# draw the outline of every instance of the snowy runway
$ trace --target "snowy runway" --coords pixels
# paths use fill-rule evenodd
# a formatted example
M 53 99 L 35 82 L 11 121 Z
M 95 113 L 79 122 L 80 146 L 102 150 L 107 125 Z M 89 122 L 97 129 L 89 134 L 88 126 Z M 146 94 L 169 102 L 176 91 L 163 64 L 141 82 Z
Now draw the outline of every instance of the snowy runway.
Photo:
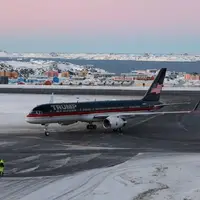
M 94 144 L 87 145 L 85 141 L 81 141 L 75 138 L 74 139 L 70 138 L 67 141 L 63 140 L 59 140 L 55 138 L 50 139 L 40 136 L 35 136 L 32 134 L 28 136 L 20 135 L 0 135 L 0 155 L 6 162 L 5 177 L 24 177 L 43 176 L 47 176 L 66 175 L 89 169 L 113 166 L 113 165 L 118 164 L 125 161 L 135 155 L 136 155 L 136 151 L 130 152 L 131 148 L 107 145 L 102 145 L 100 139 L 98 144 L 92 143 Z
M 42 198 L 44 200 L 50 199 L 55 200 L 73 199 L 80 200 L 101 200 L 120 199 L 127 200 L 131 199 L 136 200 L 145 200 L 149 199 L 160 200 L 164 199 L 173 200 L 182 200 L 186 199 L 199 200 L 200 196 L 200 170 L 199 172 L 200 160 L 198 154 L 179 154 L 156 153 L 152 154 L 139 154 L 132 159 L 122 164 L 112 167 L 81 172 L 75 175 L 66 177 L 57 177 L 19 178 L 1 178 L 0 192 L 6 184 L 9 189 L 0 194 L 0 199 L 9 199 L 33 200 Z
M 52 126 L 52 134 L 48 137 L 43 136 L 43 126 L 29 125 L 24 121 L 24 117 L 35 105 L 48 102 L 51 96 L 47 95 L 20 95 L 0 94 L 0 155 L 6 162 L 5 177 L 1 178 L 0 191 L 0 200 L 13 199 L 13 200 L 20 199 L 24 200 L 29 199 L 48 199 L 56 200 L 65 199 L 86 200 L 115 199 L 146 200 L 153 199 L 158 200 L 162 199 L 187 200 L 191 198 L 195 200 L 200 198 L 199 194 L 200 176 L 199 171 L 200 161 L 198 156 L 200 151 L 200 137 L 199 133 L 200 127 L 198 116 L 174 116 L 154 118 L 146 120 L 141 118 L 139 123 L 134 119 L 129 122 L 125 128 L 123 136 L 112 134 L 102 129 L 101 124 L 95 132 L 86 130 L 84 122 L 68 126 Z M 55 95 L 55 101 L 71 101 L 77 98 L 75 96 L 71 97 L 67 96 Z M 79 100 L 86 100 L 92 97 L 82 96 Z M 107 97 L 108 99 L 127 98 L 127 97 Z M 96 97 L 102 99 L 106 97 Z

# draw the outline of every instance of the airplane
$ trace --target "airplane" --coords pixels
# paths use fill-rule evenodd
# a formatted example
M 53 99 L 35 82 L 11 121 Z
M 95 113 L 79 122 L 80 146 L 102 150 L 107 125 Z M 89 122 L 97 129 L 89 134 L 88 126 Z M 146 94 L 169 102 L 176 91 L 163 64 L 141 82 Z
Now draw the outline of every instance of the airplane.
M 49 103 L 39 105 L 33 108 L 30 113 L 26 117 L 26 122 L 32 124 L 40 124 L 44 126 L 44 132 L 46 136 L 49 136 L 48 125 L 53 123 L 57 123 L 61 125 L 67 125 L 75 123 L 79 121 L 83 122 L 87 122 L 87 129 L 95 129 L 97 128 L 96 124 L 92 124 L 95 122 L 102 122 L 103 127 L 106 129 L 111 129 L 115 132 L 122 133 L 122 128 L 127 124 L 127 120 L 134 117 L 139 116 L 157 115 L 174 114 L 187 114 L 192 112 L 196 110 L 199 104 L 199 102 L 195 105 L 194 109 L 189 111 L 165 111 L 155 112 L 158 110 L 166 106 L 173 105 L 184 104 L 186 103 L 174 103 L 166 104 L 159 101 L 161 93 L 166 72 L 167 68 L 162 68 L 156 77 L 146 93 L 142 99 L 138 100 L 115 100 L 97 101 L 81 102 L 59 103 L 53 103 L 52 97 Z

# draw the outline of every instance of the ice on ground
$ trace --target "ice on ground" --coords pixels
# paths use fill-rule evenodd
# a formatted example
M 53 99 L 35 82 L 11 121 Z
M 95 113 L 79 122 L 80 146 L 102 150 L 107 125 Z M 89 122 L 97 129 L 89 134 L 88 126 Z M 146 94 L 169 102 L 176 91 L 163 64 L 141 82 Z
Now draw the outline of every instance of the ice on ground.
M 84 145 L 86 146 L 80 145 L 69 145 L 65 144 L 61 146 L 66 146 L 68 150 L 113 150 L 128 149 L 132 149 L 130 148 L 122 148 L 118 147 L 120 148 L 114 147 L 108 147 L 94 146 L 90 146 Z
M 20 174 L 34 171 L 39 168 L 39 165 L 35 166 L 37 167 L 34 167 L 23 170 L 18 171 L 18 174 Z
M 3 147 L 8 146 L 12 146 L 17 143 L 14 141 L 0 141 L 0 146 Z
M 23 191 L 25 195 L 19 199 L 24 200 L 28 199 L 31 200 L 40 199 L 41 195 L 43 200 L 51 199 L 52 200 L 72 199 L 81 200 L 110 200 L 114 199 L 133 200 L 160 200 L 164 199 L 173 200 L 200 200 L 200 159 L 199 154 L 179 154 L 155 153 L 149 154 L 139 154 L 132 159 L 122 164 L 107 168 L 90 170 L 67 177 L 61 177 L 52 183 L 34 190 L 33 189 L 34 185 L 29 184 L 27 191 Z M 8 179 L 5 178 L 1 178 L 2 183 Z M 38 181 L 38 185 L 44 179 L 42 178 Z M 12 200 L 12 189 L 10 192 L 10 197 Z M 4 193 L 0 193 L 0 197 L 2 197 Z M 20 195 L 20 188 L 18 188 L 19 192 L 18 195 Z M 20 187 L 24 187 L 26 183 Z M 52 179 L 56 180 L 53 176 Z M 28 194 L 28 190 L 31 192 Z
M 40 168 L 36 171 L 38 172 L 42 172 L 46 171 L 45 172 L 53 170 L 55 170 L 64 166 L 67 165 L 68 161 L 69 163 L 71 159 L 71 157 L 67 157 L 63 159 L 53 159 L 52 161 L 45 163 L 40 164 Z
M 9 162 L 9 161 L 6 163 L 12 164 L 10 163 L 15 164 L 19 164 L 21 162 L 25 163 L 26 162 L 30 162 L 40 158 L 41 155 L 39 153 L 38 155 L 30 156 L 23 158 L 13 160 L 15 161 Z

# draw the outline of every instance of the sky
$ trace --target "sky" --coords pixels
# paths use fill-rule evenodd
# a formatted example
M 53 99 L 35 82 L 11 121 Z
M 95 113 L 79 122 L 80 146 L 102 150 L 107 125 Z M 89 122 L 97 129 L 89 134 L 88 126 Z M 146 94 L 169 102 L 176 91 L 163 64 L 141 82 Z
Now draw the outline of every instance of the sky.
M 200 0 L 102 0 L 0 0 L 1 9 L 0 14 L 0 50 L 4 50 L 10 52 L 55 52 L 84 53 L 142 53 L 146 52 L 153 53 L 200 53 L 200 26 L 199 22 L 200 16 Z

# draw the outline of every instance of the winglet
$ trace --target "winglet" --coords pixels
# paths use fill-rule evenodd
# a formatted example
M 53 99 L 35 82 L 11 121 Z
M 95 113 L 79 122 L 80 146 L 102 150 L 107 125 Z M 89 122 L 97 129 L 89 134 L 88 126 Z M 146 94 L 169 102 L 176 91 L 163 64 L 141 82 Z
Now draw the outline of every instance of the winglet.
M 198 101 L 192 111 L 196 111 L 200 103 L 200 101 Z

